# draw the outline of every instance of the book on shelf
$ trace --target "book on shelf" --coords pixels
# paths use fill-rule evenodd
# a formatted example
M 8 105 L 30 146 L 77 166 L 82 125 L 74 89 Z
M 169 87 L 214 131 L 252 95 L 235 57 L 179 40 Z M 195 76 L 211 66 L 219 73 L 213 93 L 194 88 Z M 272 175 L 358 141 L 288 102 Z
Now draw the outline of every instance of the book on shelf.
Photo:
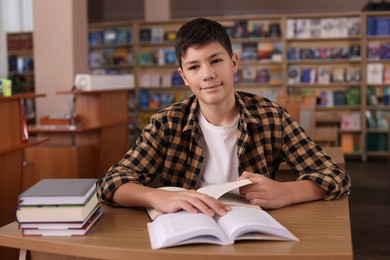
M 319 19 L 311 19 L 310 22 L 310 38 L 320 38 L 321 36 L 321 20 Z
M 151 42 L 154 43 L 163 43 L 164 41 L 164 37 L 165 31 L 164 33 L 164 28 L 160 26 L 153 26 L 151 29 Z
M 264 60 L 271 60 L 274 52 L 274 44 L 271 42 L 262 42 L 258 44 L 258 59 Z
M 257 72 L 255 67 L 243 67 L 242 70 L 242 78 L 243 82 L 247 82 L 249 83 L 251 82 L 255 82 L 257 78 Z
M 360 130 L 361 128 L 361 117 L 360 112 L 350 112 L 352 113 L 342 115 L 341 123 L 340 128 L 343 130 Z
M 271 76 L 268 69 L 264 68 L 259 68 L 261 69 L 257 69 L 256 77 L 256 81 L 260 83 L 265 83 L 270 82 L 271 84 Z M 273 79 L 274 81 L 272 82 L 276 83 L 276 79 L 274 77 Z
M 139 31 L 139 38 L 141 42 L 151 42 L 152 38 L 152 33 L 150 28 L 141 28 Z
M 47 223 L 30 223 L 20 224 L 18 228 L 22 229 L 22 234 L 25 236 L 84 236 L 88 234 L 103 216 L 103 209 L 99 208 L 88 218 L 82 222 L 78 222 L 74 223 L 70 222 L 66 223 L 67 222 Z
M 346 100 L 346 104 L 349 105 L 360 105 L 361 101 L 360 102 L 361 96 L 360 88 L 356 87 L 351 87 L 347 89 L 345 94 Z
M 344 91 L 342 90 L 335 90 L 337 91 L 333 91 L 333 102 L 335 106 L 342 106 L 346 104 L 346 96 Z
M 348 82 L 359 82 L 361 78 L 360 77 L 360 67 L 354 66 L 347 66 L 345 69 L 345 81 Z
M 246 43 L 242 43 L 241 56 L 241 60 L 244 61 L 256 61 L 258 58 L 258 44 L 255 42 L 248 42 Z
M 288 69 L 288 84 L 299 84 L 301 81 L 301 67 L 297 66 L 289 66 Z
M 332 107 L 334 106 L 333 97 L 333 91 L 331 90 L 322 90 L 319 95 L 320 99 L 319 106 L 324 107 Z
M 379 42 L 368 42 L 367 47 L 367 58 L 370 59 L 380 59 L 380 55 L 381 43 Z
M 103 43 L 103 38 L 102 31 L 98 30 L 97 31 L 93 30 L 95 31 L 89 31 L 88 34 L 88 41 L 90 46 L 101 46 Z
M 116 43 L 119 44 L 127 44 L 132 42 L 132 29 L 130 28 L 118 28 L 117 31 Z
M 389 35 L 390 33 L 390 18 L 388 17 L 376 17 L 376 30 L 375 35 Z
M 245 180 L 235 181 L 207 186 L 197 189 L 197 192 L 203 193 L 208 195 L 226 204 L 231 205 L 251 207 L 258 209 L 260 209 L 259 207 L 250 204 L 242 197 L 238 194 L 237 189 L 244 186 L 251 184 L 252 182 L 247 179 L 243 179 Z M 145 208 L 151 220 L 155 220 L 158 216 L 165 215 L 153 208 Z M 175 187 L 167 186 L 165 187 L 160 187 L 159 189 L 170 191 L 182 191 L 186 189 L 179 187 Z
M 330 83 L 331 75 L 331 71 L 330 67 L 326 66 L 321 66 L 319 67 L 318 68 L 317 79 L 317 83 L 320 84 L 328 84 Z
M 266 31 L 266 29 L 263 22 L 253 21 L 255 22 L 250 21 L 249 23 L 248 21 L 248 26 L 250 29 L 250 36 L 253 37 L 257 37 L 262 38 L 260 37 L 265 37 Z M 276 36 L 276 33 L 275 34 Z
M 383 42 L 381 43 L 380 52 L 380 58 L 383 59 L 390 59 L 390 42 Z
M 302 73 L 302 83 L 310 84 L 314 84 L 316 81 L 316 69 L 312 68 L 303 68 Z
M 386 86 L 388 87 L 384 87 L 383 93 L 384 91 L 383 101 L 383 105 L 388 106 L 390 106 L 390 87 Z
M 297 23 L 296 28 L 296 38 L 307 39 L 311 37 L 310 19 L 297 19 L 296 22 Z
M 245 38 L 249 36 L 248 28 L 248 24 L 247 20 L 237 20 L 239 21 L 235 21 L 233 29 L 233 36 L 236 38 Z
M 371 16 L 367 16 L 366 20 L 367 34 L 368 35 L 372 36 L 375 35 L 376 31 L 376 21 L 375 17 Z
M 369 63 L 371 64 L 367 64 L 367 84 L 382 84 L 383 82 L 383 75 L 384 65 L 381 63 Z
M 223 216 L 216 216 L 213 218 L 201 213 L 194 214 L 183 211 L 172 213 L 162 215 L 152 222 L 147 224 L 152 249 L 156 249 L 187 244 L 204 243 L 223 245 L 228 245 L 232 244 L 237 240 L 269 240 L 292 241 L 299 241 L 299 239 L 270 215 L 266 212 L 260 209 L 240 207 L 232 207 L 232 209 Z
M 359 135 L 347 133 L 343 133 L 341 136 L 341 148 L 343 153 L 349 153 L 358 152 L 360 149 L 360 140 Z
M 43 179 L 39 181 L 32 186 L 24 192 L 18 196 L 18 204 L 22 206 L 29 205 L 77 205 L 85 204 L 96 190 L 96 185 L 97 179 L 71 179 Z
M 111 44 L 115 44 L 117 40 L 117 29 L 115 28 L 108 28 L 103 30 L 103 40 L 104 44 L 108 44 L 107 45 Z
M 332 70 L 332 82 L 344 82 L 345 80 L 345 67 L 334 67 Z

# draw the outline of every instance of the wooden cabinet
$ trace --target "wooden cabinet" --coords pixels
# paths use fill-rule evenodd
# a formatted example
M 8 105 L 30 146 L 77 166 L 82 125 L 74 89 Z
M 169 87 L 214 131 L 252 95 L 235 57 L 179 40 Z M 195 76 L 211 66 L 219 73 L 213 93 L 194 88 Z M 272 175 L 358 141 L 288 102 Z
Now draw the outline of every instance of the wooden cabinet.
M 100 178 L 109 168 L 113 164 L 119 161 L 128 149 L 128 111 L 127 106 L 129 90 L 125 89 L 120 90 L 90 91 L 60 92 L 57 94 L 69 95 L 71 100 L 74 100 L 74 109 L 73 113 L 80 118 L 80 125 L 55 126 L 47 125 L 38 125 L 29 128 L 29 132 L 33 133 L 40 137 L 47 137 L 51 139 L 48 142 L 42 145 L 26 149 L 26 160 L 34 162 L 35 170 L 25 185 L 30 186 L 38 180 L 44 178 Z
M 26 142 L 22 137 L 23 124 L 22 113 L 22 103 L 24 99 L 29 99 L 39 97 L 44 95 L 24 94 L 26 95 L 15 95 L 8 97 L 0 97 L 0 172 L 1 176 L 0 189 L 0 227 L 15 220 L 15 211 L 17 204 L 18 195 L 23 191 L 22 186 L 24 175 L 28 173 L 32 166 L 25 161 L 25 148 L 39 144 L 45 141 L 45 138 L 31 138 Z M 10 259 L 8 254 L 10 250 L 0 249 L 0 259 Z

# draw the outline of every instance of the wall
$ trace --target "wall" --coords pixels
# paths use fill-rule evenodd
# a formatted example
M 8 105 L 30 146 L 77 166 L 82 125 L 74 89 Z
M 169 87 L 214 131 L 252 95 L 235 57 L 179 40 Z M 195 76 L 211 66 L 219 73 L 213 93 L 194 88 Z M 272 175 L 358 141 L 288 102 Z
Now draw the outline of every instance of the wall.
M 207 0 L 188 1 L 178 0 L 170 0 L 171 4 L 170 11 L 173 18 L 177 18 L 203 16 L 245 15 L 256 14 L 304 13 L 313 12 L 338 12 L 361 11 L 369 0 L 328 0 L 324 1 L 320 0 L 277 0 L 273 1 L 265 0 Z M 117 0 L 113 1 L 105 0 L 89 0 L 88 5 L 90 12 L 90 21 L 112 21 L 139 20 L 143 20 L 144 7 L 143 0 Z M 376 0 L 372 2 L 380 2 L 380 0 Z
M 238 15 L 261 14 L 299 13 L 322 12 L 337 12 L 360 11 L 369 0 L 328 0 L 324 1 L 320 0 L 278 0 L 274 1 L 264 0 L 243 0 L 239 1 L 235 0 L 204 0 L 190 1 L 172 0 L 172 13 L 174 18 L 197 16 L 211 16 Z
M 37 99 L 37 119 L 50 114 L 63 113 L 68 112 L 70 108 L 69 103 L 70 97 L 67 95 L 59 95 L 55 92 L 62 91 L 71 90 L 74 83 L 74 78 L 77 73 L 88 73 L 87 34 L 87 4 L 86 0 L 71 0 L 63 1 L 41 0 L 34 0 L 34 45 L 35 89 L 36 93 L 42 93 L 47 94 L 46 98 Z

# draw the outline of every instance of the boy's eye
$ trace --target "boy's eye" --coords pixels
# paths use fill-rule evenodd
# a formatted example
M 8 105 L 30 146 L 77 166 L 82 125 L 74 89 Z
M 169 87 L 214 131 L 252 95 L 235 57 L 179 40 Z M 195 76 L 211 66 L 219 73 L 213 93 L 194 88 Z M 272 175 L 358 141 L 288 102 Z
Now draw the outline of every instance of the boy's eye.
M 197 65 L 195 65 L 190 67 L 189 66 L 188 70 L 194 70 L 200 67 Z
M 214 63 L 218 63 L 222 61 L 221 59 L 214 59 L 214 61 L 213 59 L 211 63 L 213 64 Z

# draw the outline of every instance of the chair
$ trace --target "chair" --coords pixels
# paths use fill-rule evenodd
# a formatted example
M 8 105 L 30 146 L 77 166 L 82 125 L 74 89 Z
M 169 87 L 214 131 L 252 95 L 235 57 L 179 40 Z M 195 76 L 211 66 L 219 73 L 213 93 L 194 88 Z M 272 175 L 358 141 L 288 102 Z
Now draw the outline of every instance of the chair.
M 316 95 L 295 95 L 279 94 L 277 97 L 277 103 L 287 110 L 289 113 L 305 130 L 315 128 L 316 126 Z
M 279 94 L 277 97 L 277 103 L 287 110 L 294 120 L 295 119 L 311 138 L 318 144 L 322 146 L 337 146 L 338 140 L 338 129 L 335 127 L 316 127 L 316 95 L 295 95 Z

